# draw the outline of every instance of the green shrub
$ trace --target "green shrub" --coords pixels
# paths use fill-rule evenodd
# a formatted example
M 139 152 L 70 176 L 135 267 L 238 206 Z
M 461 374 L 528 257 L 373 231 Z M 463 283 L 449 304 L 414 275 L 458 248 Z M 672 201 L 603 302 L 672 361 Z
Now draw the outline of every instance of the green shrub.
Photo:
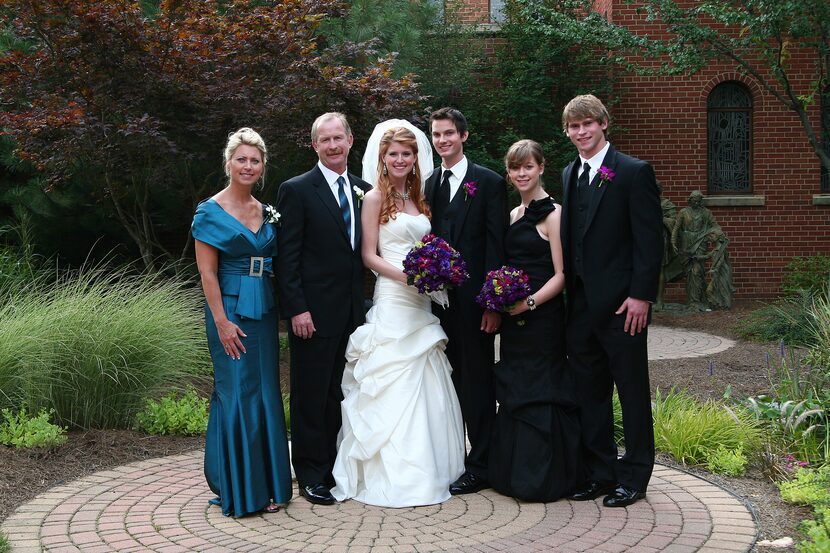
M 146 398 L 159 397 L 166 392 L 185 389 L 210 364 L 202 318 L 202 298 L 200 289 L 181 279 L 151 274 L 127 275 L 124 269 L 99 269 L 79 273 L 64 274 L 55 284 L 34 286 L 12 296 L 0 308 L 0 407 L 25 405 L 34 411 L 54 409 L 57 423 L 74 427 L 129 427 Z
M 10 544 L 9 544 L 7 536 L 2 532 L 0 532 L 0 553 L 9 553 L 11 548 Z
M 24 407 L 14 414 L 8 409 L 2 409 L 2 415 L 3 419 L 0 423 L 0 444 L 24 449 L 35 448 L 45 448 L 58 446 L 66 442 L 67 438 L 65 434 L 66 429 L 48 422 L 51 414 L 44 409 L 36 416 L 30 416 Z
M 707 469 L 714 473 L 730 476 L 739 476 L 744 474 L 748 460 L 743 451 L 742 445 L 733 450 L 728 449 L 723 446 L 719 446 L 716 450 L 708 454 L 706 460 Z
M 828 432 L 826 411 L 819 402 L 812 399 L 805 399 L 800 401 L 779 399 L 765 395 L 746 398 L 743 404 L 756 418 L 770 429 L 769 436 L 778 442 L 780 448 L 810 462 L 820 462 L 826 459 L 828 450 Z
M 136 427 L 151 434 L 162 435 L 174 434 L 179 435 L 204 435 L 207 429 L 208 419 L 208 399 L 199 397 L 192 388 L 178 398 L 176 392 L 168 394 L 159 400 L 146 400 L 145 408 L 136 415 Z
M 811 256 L 796 256 L 786 265 L 782 279 L 782 290 L 788 294 L 798 294 L 805 290 L 815 294 L 827 296 L 830 276 L 830 256 L 820 254 Z
M 655 446 L 657 450 L 670 453 L 682 464 L 704 464 L 708 457 L 720 447 L 730 450 L 755 451 L 761 444 L 761 432 L 756 420 L 747 412 L 741 408 L 733 409 L 711 400 L 701 404 L 685 392 L 678 392 L 673 389 L 664 397 L 657 389 L 652 409 L 654 422 Z
M 783 500 L 792 503 L 811 506 L 830 505 L 830 467 L 825 466 L 816 470 L 807 468 L 800 468 L 796 469 L 794 476 L 791 480 L 777 483 Z
M 801 523 L 799 527 L 802 532 L 807 535 L 808 540 L 800 542 L 797 547 L 800 552 L 805 553 L 827 553 L 830 549 L 830 507 L 823 506 L 818 508 L 815 513 L 816 517 L 815 520 L 808 520 Z
M 810 309 L 813 303 L 813 295 L 805 292 L 795 298 L 783 299 L 752 312 L 739 321 L 735 330 L 742 338 L 765 342 L 783 342 L 788 345 L 804 345 L 809 343 L 812 337 Z

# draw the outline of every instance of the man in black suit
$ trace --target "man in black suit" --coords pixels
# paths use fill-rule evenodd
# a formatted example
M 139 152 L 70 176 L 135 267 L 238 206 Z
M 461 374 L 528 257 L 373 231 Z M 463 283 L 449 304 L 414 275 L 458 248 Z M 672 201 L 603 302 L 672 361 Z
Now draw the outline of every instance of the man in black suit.
M 565 108 L 562 119 L 565 132 L 577 148 L 580 156 L 563 170 L 563 191 L 562 238 L 568 299 L 567 349 L 570 366 L 574 372 L 580 402 L 583 446 L 588 483 L 570 498 L 576 500 L 591 500 L 605 494 L 603 505 L 610 507 L 625 507 L 644 497 L 654 462 L 654 444 L 647 362 L 647 328 L 656 296 L 663 250 L 662 219 L 659 194 L 653 169 L 648 163 L 618 152 L 605 138 L 610 116 L 601 101 L 591 94 L 575 97 Z M 620 399 L 624 424 L 625 455 L 618 459 L 613 433 L 612 389 L 616 385 Z
M 361 197 L 372 187 L 360 178 L 347 172 L 347 160 L 353 138 L 346 116 L 339 113 L 326 113 L 316 119 L 311 130 L 312 145 L 320 159 L 314 168 L 281 184 L 276 205 L 282 216 L 278 237 L 277 276 L 282 317 L 290 320 L 291 392 L 290 400 L 292 447 L 292 461 L 301 495 L 315 504 L 334 504 L 330 489 L 335 485 L 332 469 L 336 456 L 336 438 L 341 425 L 341 383 L 345 362 L 345 350 L 349 336 L 364 320 L 363 266 L 360 251 L 361 228 L 360 217 Z
M 446 310 L 434 308 L 448 337 L 446 354 L 453 369 L 452 378 L 459 400 L 471 448 L 465 460 L 465 472 L 449 487 L 452 494 L 473 493 L 489 486 L 487 473 L 490 437 L 495 414 L 495 399 L 493 387 L 494 335 L 501 322 L 500 314 L 484 310 L 476 304 L 475 297 L 481 289 L 487 271 L 500 267 L 504 261 L 503 241 L 508 219 L 505 180 L 493 171 L 468 161 L 463 152 L 463 145 L 468 136 L 467 123 L 461 111 L 450 108 L 443 108 L 431 113 L 430 122 L 433 145 L 443 162 L 426 181 L 425 194 L 432 211 L 432 230 L 459 251 L 467 266 L 470 277 L 463 285 L 449 292 L 449 306 Z

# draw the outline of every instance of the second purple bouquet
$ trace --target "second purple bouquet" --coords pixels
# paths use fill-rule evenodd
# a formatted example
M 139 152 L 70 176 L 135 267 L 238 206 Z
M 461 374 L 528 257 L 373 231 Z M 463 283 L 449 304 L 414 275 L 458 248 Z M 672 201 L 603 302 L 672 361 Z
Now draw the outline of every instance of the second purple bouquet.
M 522 270 L 508 266 L 503 267 L 488 272 L 481 290 L 476 298 L 476 302 L 485 309 L 498 312 L 507 312 L 518 302 L 526 298 L 530 293 L 529 277 Z
M 469 276 L 465 264 L 458 251 L 453 248 L 443 239 L 432 234 L 427 234 L 420 241 L 416 243 L 403 261 L 404 272 L 407 276 L 407 283 L 416 287 L 419 293 L 424 294 L 440 291 L 452 286 L 457 286 L 463 283 Z

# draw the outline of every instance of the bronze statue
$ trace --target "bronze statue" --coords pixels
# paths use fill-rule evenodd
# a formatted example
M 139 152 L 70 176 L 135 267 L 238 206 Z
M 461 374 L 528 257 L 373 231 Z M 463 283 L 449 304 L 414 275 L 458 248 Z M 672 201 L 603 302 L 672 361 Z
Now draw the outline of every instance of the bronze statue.
M 687 280 L 686 285 L 687 304 L 689 308 L 703 311 L 710 308 L 707 296 L 706 272 L 706 261 L 714 256 L 714 252 L 710 252 L 710 247 L 715 241 L 715 236 L 722 236 L 724 240 L 722 244 L 722 253 L 718 253 L 719 268 L 725 270 L 725 264 L 729 267 L 729 284 L 727 288 L 731 289 L 731 265 L 725 252 L 725 237 L 708 209 L 703 206 L 703 194 L 699 191 L 693 191 L 688 197 L 688 206 L 680 211 L 675 222 L 671 237 L 671 242 L 674 249 L 682 259 Z M 721 298 L 718 303 L 724 303 Z M 729 302 L 731 306 L 731 292 Z

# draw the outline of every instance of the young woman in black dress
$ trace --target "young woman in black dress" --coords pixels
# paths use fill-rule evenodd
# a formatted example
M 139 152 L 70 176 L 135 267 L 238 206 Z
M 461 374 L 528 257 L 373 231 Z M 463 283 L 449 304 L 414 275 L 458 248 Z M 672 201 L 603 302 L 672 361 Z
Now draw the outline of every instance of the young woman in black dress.
M 508 265 L 521 269 L 529 276 L 532 294 L 513 307 L 508 316 L 503 317 L 500 342 L 500 360 L 495 369 L 496 396 L 499 406 L 491 444 L 490 473 L 492 486 L 501 493 L 528 501 L 553 501 L 565 496 L 580 484 L 579 423 L 571 378 L 565 360 L 565 309 L 562 294 L 565 282 L 559 229 L 561 208 L 544 190 L 540 179 L 544 169 L 544 159 L 540 145 L 532 140 L 521 140 L 511 146 L 505 158 L 508 180 L 521 195 L 521 204 L 512 210 L 505 242 Z

